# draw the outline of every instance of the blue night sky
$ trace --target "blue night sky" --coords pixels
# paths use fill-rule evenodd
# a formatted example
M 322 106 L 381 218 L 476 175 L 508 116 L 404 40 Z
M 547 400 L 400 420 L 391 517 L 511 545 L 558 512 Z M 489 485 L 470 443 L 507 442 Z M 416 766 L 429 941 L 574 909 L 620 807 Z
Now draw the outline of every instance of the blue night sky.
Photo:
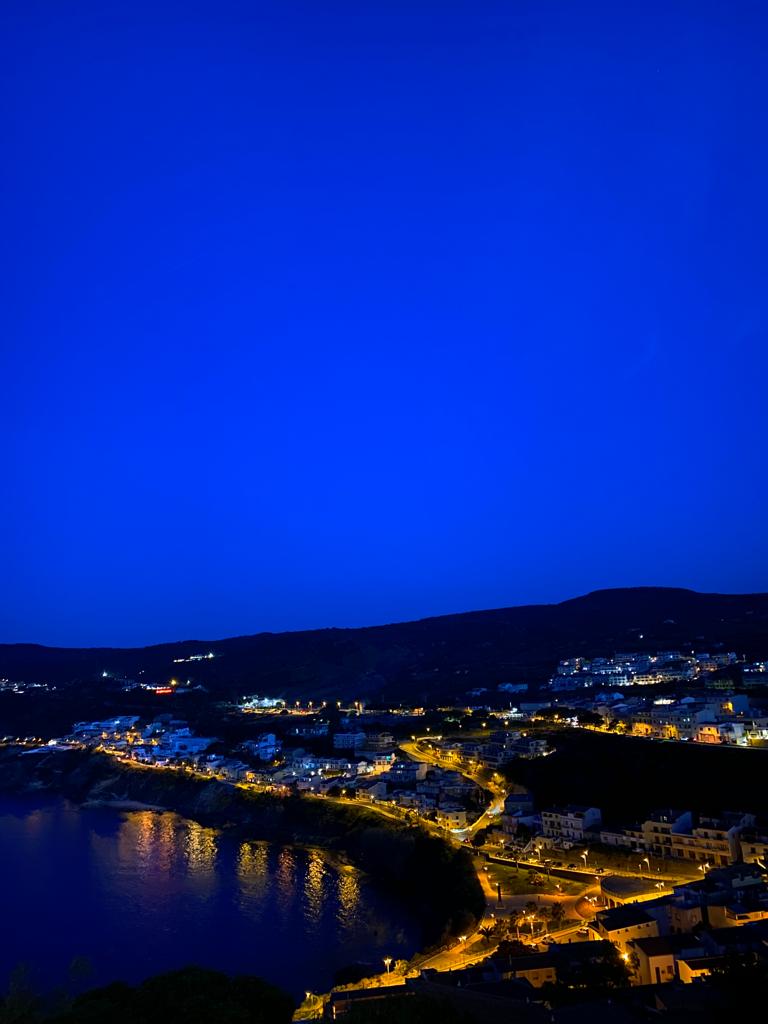
M 768 10 L 763 2 L 577 2 L 196 0 L 5 0 L 0 10 L 2 127 L 0 612 L 0 640 L 68 644 L 127 644 L 329 625 L 359 625 L 486 607 L 563 599 L 602 586 L 657 584 L 726 591 L 768 590 L 767 388 L 768 84 L 765 56 Z

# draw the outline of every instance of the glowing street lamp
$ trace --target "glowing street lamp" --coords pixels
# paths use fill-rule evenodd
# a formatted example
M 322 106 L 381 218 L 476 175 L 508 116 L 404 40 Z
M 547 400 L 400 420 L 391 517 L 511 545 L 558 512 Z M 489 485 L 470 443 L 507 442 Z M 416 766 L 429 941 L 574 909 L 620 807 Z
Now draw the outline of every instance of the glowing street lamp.
M 585 851 L 580 854 L 580 856 L 584 861 L 585 870 L 587 866 L 588 851 Z
M 392 957 L 388 956 L 383 959 L 386 968 L 387 974 L 389 974 L 392 961 Z

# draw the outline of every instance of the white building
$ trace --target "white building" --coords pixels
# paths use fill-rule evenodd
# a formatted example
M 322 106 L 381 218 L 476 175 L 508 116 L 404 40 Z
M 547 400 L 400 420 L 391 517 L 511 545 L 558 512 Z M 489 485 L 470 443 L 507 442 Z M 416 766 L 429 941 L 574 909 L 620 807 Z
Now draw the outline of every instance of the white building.
M 569 841 L 575 843 L 584 843 L 585 841 L 599 838 L 597 832 L 602 820 L 601 812 L 598 808 L 575 805 L 569 805 L 565 807 L 543 811 L 541 815 L 543 835 L 558 841 Z
M 336 733 L 333 737 L 333 743 L 334 749 L 362 749 L 366 744 L 366 734 L 360 730 L 355 732 L 342 732 Z

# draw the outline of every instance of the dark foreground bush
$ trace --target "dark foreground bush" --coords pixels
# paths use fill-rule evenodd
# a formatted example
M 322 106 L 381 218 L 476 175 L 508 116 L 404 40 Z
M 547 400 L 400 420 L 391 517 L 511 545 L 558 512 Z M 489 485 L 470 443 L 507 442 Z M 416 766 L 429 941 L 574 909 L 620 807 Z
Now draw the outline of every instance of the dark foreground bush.
M 8 995 L 0 1006 L 0 1024 L 36 1024 L 41 1021 L 57 1024 L 182 1024 L 289 1024 L 294 1010 L 293 1000 L 284 992 L 256 977 L 246 976 L 230 977 L 220 972 L 194 967 L 155 976 L 135 987 L 119 982 L 87 992 L 77 997 L 65 1011 L 45 1012 L 40 1001 L 29 998 L 23 1003 L 16 995 Z

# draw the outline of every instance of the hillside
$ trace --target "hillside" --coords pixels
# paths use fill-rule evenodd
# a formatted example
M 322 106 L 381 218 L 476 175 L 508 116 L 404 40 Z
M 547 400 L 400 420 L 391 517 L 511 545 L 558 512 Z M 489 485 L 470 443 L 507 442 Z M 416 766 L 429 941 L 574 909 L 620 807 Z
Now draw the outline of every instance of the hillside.
M 72 649 L 25 645 L 0 645 L 0 678 L 61 684 L 98 683 L 104 671 L 114 676 L 153 682 L 167 681 L 173 676 L 204 684 L 211 692 L 224 695 L 257 692 L 286 697 L 406 700 L 410 702 L 449 701 L 476 687 L 493 687 L 508 681 L 540 682 L 547 678 L 560 658 L 573 655 L 598 656 L 624 650 L 695 648 L 702 650 L 732 649 L 751 657 L 768 656 L 768 594 L 718 595 L 668 588 L 636 588 L 599 591 L 557 604 L 515 607 L 445 616 L 404 623 L 355 629 L 330 629 L 172 643 L 132 649 Z M 173 663 L 177 659 L 211 650 L 217 655 L 213 660 Z
M 539 807 L 572 803 L 598 806 L 602 810 L 604 821 L 613 824 L 630 824 L 644 819 L 653 811 L 663 807 L 690 808 L 717 816 L 728 810 L 742 810 L 756 813 L 763 819 L 768 813 L 768 795 L 764 782 L 767 752 L 763 750 L 685 743 L 662 743 L 652 740 L 606 734 L 579 729 L 562 729 L 549 735 L 555 751 L 550 757 L 512 762 L 505 771 L 511 780 L 531 790 Z

